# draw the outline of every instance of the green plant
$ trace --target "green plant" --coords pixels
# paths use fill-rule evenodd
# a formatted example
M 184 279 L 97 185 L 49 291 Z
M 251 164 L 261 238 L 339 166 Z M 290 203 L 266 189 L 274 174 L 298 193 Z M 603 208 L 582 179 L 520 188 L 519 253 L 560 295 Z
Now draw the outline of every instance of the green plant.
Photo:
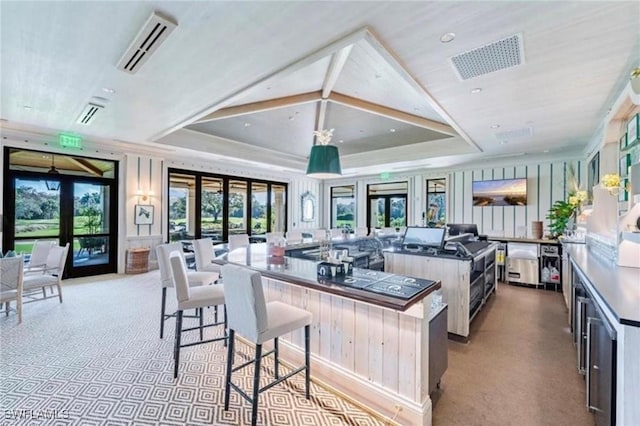
M 577 212 L 578 206 L 563 200 L 559 200 L 554 203 L 546 216 L 549 221 L 549 227 L 550 237 L 554 239 L 558 237 L 564 233 L 570 220 L 574 215 Z

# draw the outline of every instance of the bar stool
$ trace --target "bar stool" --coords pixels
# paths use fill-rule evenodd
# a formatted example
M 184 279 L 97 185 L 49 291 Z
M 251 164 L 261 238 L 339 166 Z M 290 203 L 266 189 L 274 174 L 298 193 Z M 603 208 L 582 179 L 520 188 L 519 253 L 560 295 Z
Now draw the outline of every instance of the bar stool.
M 175 316 L 176 313 L 166 315 L 166 293 L 168 287 L 174 287 L 174 279 L 171 268 L 169 257 L 170 253 L 177 251 L 180 255 L 186 270 L 186 264 L 181 242 L 174 242 L 176 243 L 163 244 L 156 246 L 156 252 L 161 278 L 162 290 L 161 311 L 160 334 L 160 338 L 163 338 L 164 330 L 164 323 L 167 319 Z M 219 277 L 219 273 L 202 271 L 202 272 L 190 271 L 187 274 L 190 287 L 212 284 L 214 284 Z M 217 310 L 215 320 L 217 323 Z
M 212 241 L 210 238 L 203 238 L 201 239 L 197 239 L 193 241 L 193 246 L 196 266 L 196 270 L 201 272 L 203 271 L 220 273 L 220 265 L 211 262 L 215 256 Z
M 240 395 L 252 404 L 251 424 L 256 425 L 259 393 L 264 391 L 298 373 L 305 371 L 305 397 L 309 400 L 310 374 L 310 325 L 312 321 L 311 312 L 276 301 L 265 303 L 261 274 L 236 265 L 225 265 L 221 268 L 225 283 L 225 298 L 229 313 L 228 322 L 229 335 L 225 387 L 225 398 L 224 409 L 228 411 L 231 388 L 235 389 Z M 305 340 L 305 365 L 294 370 L 282 377 L 279 376 L 278 337 L 304 326 Z M 246 339 L 255 344 L 255 358 L 233 368 L 234 354 L 234 339 L 236 331 Z M 231 381 L 232 373 L 247 366 L 254 362 L 253 396 L 249 397 L 243 390 Z M 260 389 L 260 366 L 262 357 L 274 353 L 274 380 Z M 274 349 L 262 354 L 262 343 L 274 339 Z
M 224 288 L 220 285 L 203 286 L 190 288 L 186 268 L 183 260 L 179 251 L 174 251 L 170 253 L 170 265 L 175 283 L 178 308 L 176 315 L 175 340 L 174 343 L 174 378 L 177 378 L 179 365 L 180 348 L 218 341 L 227 339 L 227 317 L 225 312 L 225 318 L 223 322 L 218 322 L 216 317 L 214 323 L 208 324 L 203 324 L 203 307 L 224 305 L 225 301 Z M 187 309 L 197 309 L 200 313 L 200 326 L 182 329 L 183 312 Z M 214 326 L 224 324 L 223 337 L 203 340 L 203 328 Z M 194 330 L 200 330 L 200 341 L 185 344 L 181 344 L 181 338 L 182 332 L 191 331 Z

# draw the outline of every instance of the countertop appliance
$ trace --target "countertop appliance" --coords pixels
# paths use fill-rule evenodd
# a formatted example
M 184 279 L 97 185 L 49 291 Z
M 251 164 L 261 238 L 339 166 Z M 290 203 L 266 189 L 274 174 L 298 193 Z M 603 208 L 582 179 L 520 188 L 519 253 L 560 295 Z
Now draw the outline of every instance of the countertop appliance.
M 507 281 L 512 282 L 528 284 L 539 285 L 539 271 L 538 244 L 510 242 L 507 245 L 506 273 Z

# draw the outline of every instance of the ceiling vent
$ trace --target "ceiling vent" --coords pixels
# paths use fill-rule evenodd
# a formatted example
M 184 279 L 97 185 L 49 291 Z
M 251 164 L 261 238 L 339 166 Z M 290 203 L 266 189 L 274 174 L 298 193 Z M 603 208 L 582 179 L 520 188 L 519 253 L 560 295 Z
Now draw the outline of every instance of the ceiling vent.
M 88 103 L 81 113 L 77 120 L 78 123 L 84 125 L 90 125 L 94 121 L 97 112 L 104 108 L 103 106 L 91 103 Z
M 178 24 L 168 18 L 161 16 L 158 12 L 154 12 L 148 19 L 118 63 L 117 68 L 131 74 L 135 74 L 156 50 L 162 44 Z
M 523 128 L 517 129 L 501 132 L 494 135 L 500 141 L 509 141 L 515 139 L 525 138 L 533 136 L 533 127 L 527 127 Z
M 520 65 L 524 62 L 524 53 L 522 35 L 518 34 L 508 37 L 450 58 L 454 69 L 461 80 L 465 80 Z

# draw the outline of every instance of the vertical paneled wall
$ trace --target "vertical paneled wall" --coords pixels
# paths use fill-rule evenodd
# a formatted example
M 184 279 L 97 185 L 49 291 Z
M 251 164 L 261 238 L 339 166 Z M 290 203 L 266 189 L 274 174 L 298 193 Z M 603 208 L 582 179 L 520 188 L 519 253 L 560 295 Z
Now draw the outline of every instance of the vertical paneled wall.
M 509 237 L 531 236 L 531 221 L 543 221 L 545 228 L 548 223 L 545 217 L 552 204 L 556 201 L 566 199 L 566 195 L 569 190 L 567 177 L 570 164 L 574 165 L 578 181 L 582 183 L 582 189 L 586 189 L 586 177 L 584 161 L 559 161 L 534 164 L 529 164 L 478 169 L 474 169 L 454 172 L 449 175 L 449 203 L 448 222 L 457 223 L 476 223 L 480 232 L 484 234 Z M 527 178 L 527 206 L 474 207 L 472 199 L 472 182 L 482 180 L 511 179 L 514 178 Z
M 292 180 L 289 184 L 288 229 L 309 229 L 322 227 L 325 213 L 325 199 L 321 181 L 310 179 L 300 178 Z M 301 196 L 307 191 L 314 195 L 316 203 L 315 210 L 314 220 L 309 222 L 301 222 Z

